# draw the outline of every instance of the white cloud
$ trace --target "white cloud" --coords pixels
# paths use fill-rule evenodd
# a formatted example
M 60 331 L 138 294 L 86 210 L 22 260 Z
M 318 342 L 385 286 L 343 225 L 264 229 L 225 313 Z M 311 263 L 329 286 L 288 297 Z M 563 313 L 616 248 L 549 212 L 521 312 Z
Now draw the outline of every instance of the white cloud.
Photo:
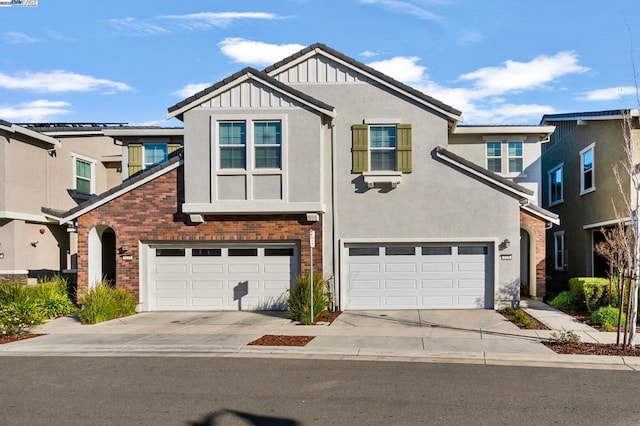
M 170 94 L 183 98 L 187 98 L 199 92 L 212 85 L 212 83 L 195 83 L 193 84 L 188 84 L 182 88 L 175 91 Z
M 409 83 L 422 82 L 425 76 L 426 67 L 416 64 L 421 58 L 415 57 L 396 57 L 386 60 L 378 61 L 369 63 L 368 65 L 375 69 L 404 83 Z
M 442 20 L 440 16 L 421 7 L 407 1 L 393 0 L 360 0 L 360 4 L 374 4 L 383 6 L 396 11 L 414 16 L 420 19 L 436 21 Z M 439 2 L 429 2 L 432 3 L 441 3 Z
M 284 19 L 272 13 L 258 12 L 205 12 L 180 15 L 173 15 L 163 16 L 159 18 L 176 21 L 185 28 L 190 29 L 207 29 L 213 27 L 219 27 L 223 28 L 227 27 L 234 21 L 243 19 L 264 20 L 269 20 Z
M 15 122 L 45 122 L 49 121 L 53 118 L 71 113 L 69 102 L 59 101 L 52 101 L 42 99 L 29 102 L 24 102 L 14 106 L 0 106 L 0 117 L 7 120 Z
M 160 35 L 169 33 L 169 30 L 157 24 L 144 20 L 140 20 L 133 17 L 125 17 L 127 18 L 111 19 L 106 21 L 117 30 L 131 35 Z
M 589 69 L 578 64 L 578 56 L 572 52 L 560 52 L 553 56 L 541 55 L 528 62 L 519 62 L 507 59 L 502 67 L 489 67 L 483 68 L 462 75 L 458 78 L 463 81 L 471 81 L 476 89 L 486 95 L 499 95 L 503 93 L 513 91 L 528 90 L 542 87 L 546 84 L 568 74 L 584 73 Z
M 39 41 L 39 40 L 28 35 L 23 33 L 17 32 L 5 32 L 0 34 L 1 37 L 4 44 L 26 44 L 35 43 Z
M 624 96 L 631 95 L 635 95 L 638 93 L 638 89 L 633 86 L 621 86 L 617 87 L 593 90 L 583 93 L 573 99 L 584 101 L 600 101 L 621 100 Z
M 360 56 L 362 56 L 368 58 L 374 57 L 379 55 L 379 53 L 374 51 L 365 51 L 361 53 L 360 52 Z
M 306 47 L 298 44 L 272 44 L 240 38 L 226 38 L 218 44 L 223 54 L 229 57 L 235 62 L 246 64 L 259 65 L 270 65 Z
M 0 72 L 0 88 L 18 90 L 29 90 L 44 93 L 50 92 L 54 93 L 63 92 L 80 92 L 101 91 L 105 94 L 110 94 L 116 92 L 133 90 L 130 86 L 124 83 L 94 77 L 61 70 L 55 70 L 48 72 L 23 72 L 11 76 Z

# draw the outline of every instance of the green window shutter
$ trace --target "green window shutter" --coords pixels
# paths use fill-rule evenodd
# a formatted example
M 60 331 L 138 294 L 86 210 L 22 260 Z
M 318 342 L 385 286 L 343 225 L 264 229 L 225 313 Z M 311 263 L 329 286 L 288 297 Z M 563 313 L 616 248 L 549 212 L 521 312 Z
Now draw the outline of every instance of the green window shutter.
M 352 173 L 359 173 L 368 171 L 368 125 L 363 124 L 352 125 Z
M 404 173 L 408 173 L 412 172 L 412 133 L 411 124 L 397 124 L 397 171 L 400 171 Z
M 128 144 L 128 158 L 129 162 L 128 167 L 128 175 L 130 176 L 142 170 L 143 166 L 143 148 L 142 144 Z
M 179 149 L 181 146 L 180 144 L 170 143 L 167 145 L 168 151 L 168 155 L 169 155 Z

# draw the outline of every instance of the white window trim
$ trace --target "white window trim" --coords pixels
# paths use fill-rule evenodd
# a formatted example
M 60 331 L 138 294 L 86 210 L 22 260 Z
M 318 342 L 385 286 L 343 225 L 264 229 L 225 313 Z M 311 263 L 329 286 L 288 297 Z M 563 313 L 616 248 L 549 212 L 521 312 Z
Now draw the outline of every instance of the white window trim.
M 557 271 L 562 271 L 566 270 L 566 256 L 565 231 L 558 231 L 553 233 L 554 249 L 554 269 Z M 561 261 L 561 265 L 558 265 L 558 254 L 559 250 L 558 245 L 558 241 L 557 237 L 561 237 L 562 246 L 560 251 L 562 255 Z
M 549 207 L 564 203 L 564 162 L 559 164 L 550 170 L 548 172 L 548 205 Z M 561 186 L 561 195 L 559 199 L 555 201 L 552 201 L 552 180 L 551 178 L 553 174 L 559 170 L 561 170 L 562 177 Z
M 228 115 L 217 115 L 211 121 L 211 166 L 210 188 L 212 200 L 220 201 L 217 196 L 217 176 L 246 176 L 246 185 L 247 201 L 253 201 L 253 176 L 262 175 L 281 175 L 282 202 L 288 202 L 288 196 L 288 129 L 287 114 L 230 114 Z M 253 141 L 253 123 L 260 121 L 281 121 L 281 169 L 255 168 L 255 145 Z M 245 169 L 220 168 L 219 124 L 225 122 L 245 122 L 246 128 L 245 153 Z
M 72 161 L 72 182 L 71 187 L 77 196 L 85 196 L 89 197 L 96 193 L 96 168 L 97 160 L 75 153 L 71 153 Z M 77 192 L 77 185 L 76 181 L 77 177 L 76 172 L 76 160 L 81 160 L 90 163 L 91 167 L 90 172 L 91 172 L 90 185 L 90 194 L 86 194 Z
M 503 175 L 504 165 L 503 144 L 501 140 L 487 140 L 484 145 L 485 157 L 485 168 L 493 173 L 500 174 L 498 175 Z M 488 143 L 498 143 L 500 146 L 500 157 L 494 156 L 490 157 L 488 154 Z M 496 172 L 489 169 L 489 159 L 497 159 L 500 158 L 500 172 Z
M 168 148 L 168 142 L 162 141 L 149 140 L 142 143 L 143 148 L 142 157 L 142 165 L 143 169 L 148 169 L 146 168 L 152 167 L 156 164 L 160 164 L 159 163 L 155 163 L 147 165 L 146 160 L 145 162 L 146 156 L 146 151 L 148 146 L 151 145 L 163 145 L 166 147 L 167 155 L 167 160 L 169 155 Z
M 579 153 L 580 157 L 580 171 L 579 169 L 580 177 L 580 195 L 584 195 L 596 190 L 595 175 L 595 142 L 594 142 L 580 151 Z M 592 154 L 592 166 L 591 170 L 592 178 L 592 184 L 591 188 L 585 189 L 584 186 L 584 154 L 591 150 Z
M 517 176 L 523 173 L 525 164 L 524 165 L 524 160 L 525 144 L 524 140 L 510 139 L 506 141 L 506 151 L 507 157 L 506 161 L 507 165 L 506 172 L 510 175 L 515 175 Z M 509 159 L 522 159 L 522 170 L 513 172 L 510 171 L 509 166 Z M 520 143 L 521 147 L 521 156 L 509 156 L 509 143 Z

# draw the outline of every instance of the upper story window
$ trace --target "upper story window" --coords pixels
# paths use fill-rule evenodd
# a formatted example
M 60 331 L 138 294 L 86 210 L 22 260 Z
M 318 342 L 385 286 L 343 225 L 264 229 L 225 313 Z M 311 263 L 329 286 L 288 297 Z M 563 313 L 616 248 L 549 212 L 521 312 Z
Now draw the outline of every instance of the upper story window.
M 220 122 L 219 125 L 220 164 L 220 168 L 225 169 L 246 169 L 246 122 Z
M 549 184 L 549 207 L 563 202 L 563 164 L 560 164 L 548 172 Z
M 508 173 L 519 173 L 523 171 L 523 141 L 508 141 Z
M 370 171 L 396 171 L 396 125 L 392 126 L 369 126 L 370 162 Z
M 254 135 L 255 157 L 255 168 L 262 168 L 281 169 L 281 154 L 282 134 L 280 121 L 261 121 L 259 122 L 254 122 Z
M 144 145 L 144 169 L 167 160 L 168 156 L 168 148 L 166 143 L 148 143 Z
M 486 143 L 487 157 L 487 169 L 495 173 L 502 173 L 502 143 L 500 142 L 491 141 Z
M 76 155 L 73 155 L 74 181 L 73 189 L 77 194 L 90 195 L 95 192 L 95 167 L 96 161 L 88 158 Z
M 411 124 L 391 124 L 378 123 L 374 124 L 358 124 L 352 126 L 352 173 L 377 172 L 397 172 L 410 173 L 412 169 L 412 133 Z
M 594 153 L 595 143 L 590 145 L 581 151 L 580 152 L 580 183 L 581 195 L 595 190 L 595 162 Z

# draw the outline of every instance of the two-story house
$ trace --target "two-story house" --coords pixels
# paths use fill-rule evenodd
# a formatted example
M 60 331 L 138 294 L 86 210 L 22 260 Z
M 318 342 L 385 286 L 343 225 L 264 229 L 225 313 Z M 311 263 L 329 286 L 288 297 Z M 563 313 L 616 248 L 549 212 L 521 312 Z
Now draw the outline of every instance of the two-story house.
M 489 171 L 483 161 L 465 159 L 464 136 L 460 135 L 457 145 L 449 143 L 461 118 L 461 112 L 324 45 L 317 43 L 261 71 L 246 68 L 169 108 L 169 116 L 184 121 L 184 148 L 162 163 L 144 170 L 98 197 L 56 216 L 61 224 L 71 224 L 78 229 L 78 280 L 81 293 L 101 279 L 106 259 L 115 259 L 117 285 L 132 289 L 139 298 L 139 310 L 280 309 L 296 275 L 311 268 L 326 277 L 339 309 L 492 308 L 518 300 L 521 286 L 520 239 L 523 222 L 544 240 L 544 226 L 558 218 L 536 205 L 536 190 L 514 182 L 514 177 Z M 548 136 L 548 126 L 501 133 L 507 169 L 513 161 L 508 142 L 517 140 L 535 145 Z M 106 231 L 115 233 L 115 249 L 105 247 L 102 237 Z M 474 136 L 486 149 L 485 131 Z M 521 154 L 523 171 L 530 166 Z M 535 287 L 543 290 L 544 279 Z
M 603 239 L 601 230 L 622 221 L 629 220 L 620 191 L 630 194 L 630 179 L 625 176 L 621 164 L 626 161 L 624 128 L 626 116 L 631 122 L 630 137 L 634 138 L 636 149 L 640 138 L 638 120 L 639 110 L 610 110 L 608 111 L 585 112 L 544 115 L 541 124 L 556 126 L 556 130 L 543 151 L 542 159 L 543 187 L 543 206 L 559 215 L 561 219 L 561 225 L 550 228 L 547 235 L 547 271 L 553 290 L 558 291 L 565 289 L 567 280 L 572 277 L 583 276 L 607 277 L 608 265 L 594 250 L 595 245 Z M 623 188 L 619 188 L 612 170 L 615 165 L 619 166 L 623 180 Z

